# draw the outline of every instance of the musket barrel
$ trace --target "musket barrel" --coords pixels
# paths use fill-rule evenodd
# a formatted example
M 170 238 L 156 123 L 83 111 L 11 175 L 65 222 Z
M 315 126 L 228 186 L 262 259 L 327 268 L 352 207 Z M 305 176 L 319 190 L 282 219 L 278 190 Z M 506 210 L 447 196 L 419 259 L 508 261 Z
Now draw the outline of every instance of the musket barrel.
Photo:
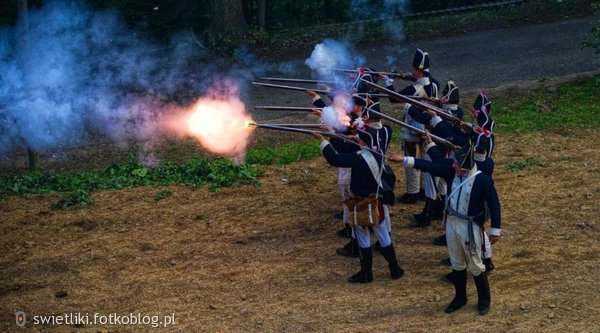
M 262 77 L 259 79 L 269 81 L 287 82 L 308 83 L 312 83 L 319 84 L 317 83 L 330 84 L 339 84 L 344 82 L 339 81 L 327 80 L 305 79 L 284 78 L 266 77 Z
M 383 113 L 372 110 L 368 112 L 372 113 L 403 127 L 414 131 L 422 135 L 427 134 L 427 132 L 399 120 Z M 429 135 L 435 142 L 446 146 L 452 149 L 457 149 L 458 147 L 451 142 L 445 139 L 429 133 Z
M 400 79 L 411 81 L 415 81 L 416 79 L 409 73 L 386 72 L 378 71 L 362 70 L 362 71 L 355 69 L 334 69 L 334 71 L 338 71 L 348 73 L 359 73 L 364 74 L 379 75 L 383 76 L 384 75 L 391 77 L 402 78 Z
M 254 109 L 267 110 L 272 110 L 293 111 L 301 111 L 310 112 L 314 110 L 322 110 L 322 108 L 314 107 L 309 107 L 289 106 L 254 106 Z
M 309 88 L 294 86 L 274 84 L 269 83 L 257 82 L 252 82 L 253 85 L 280 89 L 300 91 L 313 91 L 317 93 L 329 95 L 334 95 L 344 93 L 340 91 L 330 91 L 322 89 L 317 89 Z M 365 93 L 354 93 L 360 95 L 368 95 L 372 97 L 389 97 L 389 94 Z M 350 93 L 349 91 L 345 93 Z
M 371 87 L 379 90 L 384 92 L 389 95 L 406 103 L 408 103 L 422 110 L 431 110 L 435 112 L 440 117 L 460 123 L 464 123 L 462 120 L 448 113 L 442 109 L 433 105 L 428 104 L 424 102 L 417 100 L 414 96 L 410 96 L 403 95 L 367 80 L 361 79 L 361 81 L 365 83 Z
M 308 88 L 293 86 L 274 84 L 258 82 L 252 82 L 253 85 L 274 88 L 289 90 L 304 91 L 310 90 L 315 92 L 325 94 L 329 94 L 330 92 L 326 90 L 322 89 L 316 89 Z
M 280 124 L 274 123 L 270 123 L 265 125 L 280 127 L 302 128 L 320 128 L 328 126 L 326 124 L 308 123 L 278 123 Z
M 267 124 L 261 124 L 255 123 L 250 126 L 255 126 L 259 128 L 263 128 L 267 129 L 298 133 L 309 134 L 320 134 L 324 136 L 333 137 L 337 137 L 339 136 L 334 133 L 322 131 L 309 130 L 300 128 L 287 127 Z

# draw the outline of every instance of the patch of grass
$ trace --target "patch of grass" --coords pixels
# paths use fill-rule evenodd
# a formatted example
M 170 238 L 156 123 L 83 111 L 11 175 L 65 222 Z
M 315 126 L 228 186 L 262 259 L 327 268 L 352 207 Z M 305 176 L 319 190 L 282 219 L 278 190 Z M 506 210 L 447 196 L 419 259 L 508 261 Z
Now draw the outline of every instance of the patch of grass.
M 533 92 L 524 99 L 516 99 L 506 98 L 495 100 L 492 109 L 492 115 L 496 122 L 496 133 L 524 133 L 534 131 L 567 128 L 595 128 L 600 127 L 600 76 L 596 76 L 573 83 L 562 85 L 555 89 Z
M 301 142 L 288 144 L 277 147 L 267 147 L 257 148 L 249 150 L 246 156 L 246 164 L 252 164 L 269 165 L 274 164 L 279 165 L 283 165 L 298 161 L 305 159 L 316 157 L 321 155 L 319 144 L 320 143 L 315 140 Z
M 520 161 L 511 162 L 506 165 L 506 169 L 510 171 L 520 171 L 526 168 L 526 167 L 535 166 L 543 166 L 540 162 L 533 158 L 527 158 L 526 160 Z
M 162 190 L 158 192 L 157 192 L 154 198 L 154 200 L 158 202 L 166 198 L 171 196 L 173 193 L 172 191 L 168 190 Z
M 52 207 L 58 209 L 64 209 L 69 208 L 76 205 L 86 206 L 92 203 L 92 202 L 89 196 L 89 191 L 83 188 L 79 188 L 71 191 L 65 194 L 62 194 L 61 197 Z
M 0 199 L 13 195 L 43 194 L 57 192 L 68 192 L 55 206 L 59 208 L 65 208 L 76 204 L 89 205 L 89 192 L 98 189 L 120 189 L 151 185 L 157 186 L 178 185 L 185 185 L 197 187 L 209 184 L 211 189 L 216 190 L 222 187 L 231 186 L 239 184 L 257 183 L 257 177 L 262 174 L 262 171 L 249 165 L 235 165 L 225 158 L 211 159 L 190 159 L 184 162 L 166 162 L 157 167 L 149 168 L 134 162 L 122 165 L 115 165 L 97 170 L 72 173 L 48 171 L 44 173 L 34 172 L 21 175 L 0 177 Z

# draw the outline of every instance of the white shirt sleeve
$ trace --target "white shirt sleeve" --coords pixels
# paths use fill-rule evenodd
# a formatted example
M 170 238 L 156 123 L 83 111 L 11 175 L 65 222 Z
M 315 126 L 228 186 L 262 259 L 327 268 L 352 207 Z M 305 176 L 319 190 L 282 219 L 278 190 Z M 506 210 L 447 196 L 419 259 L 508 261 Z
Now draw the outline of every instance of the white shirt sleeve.
M 501 229 L 497 228 L 491 228 L 490 231 L 490 235 L 495 236 L 500 236 L 501 234 Z

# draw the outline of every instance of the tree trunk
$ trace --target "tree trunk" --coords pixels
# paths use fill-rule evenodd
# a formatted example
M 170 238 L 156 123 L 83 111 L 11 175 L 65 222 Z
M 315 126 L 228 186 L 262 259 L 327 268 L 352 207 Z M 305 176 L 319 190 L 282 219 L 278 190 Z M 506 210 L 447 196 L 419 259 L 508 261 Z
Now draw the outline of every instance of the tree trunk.
M 29 30 L 28 17 L 27 0 L 17 0 L 18 19 L 19 41 L 19 47 L 23 50 L 27 50 L 29 46 Z M 29 171 L 34 171 L 38 169 L 38 154 L 34 150 L 27 146 L 27 150 L 28 166 Z M 24 55 L 21 55 L 20 64 L 24 68 L 24 72 L 27 65 L 27 59 L 23 59 Z
M 218 39 L 222 37 L 229 37 L 233 39 L 233 41 L 239 41 L 247 33 L 247 25 L 244 17 L 242 0 L 210 0 L 210 14 L 209 18 L 210 30 L 212 37 Z
M 258 0 L 258 21 L 259 27 L 263 30 L 265 29 L 266 23 L 266 0 Z

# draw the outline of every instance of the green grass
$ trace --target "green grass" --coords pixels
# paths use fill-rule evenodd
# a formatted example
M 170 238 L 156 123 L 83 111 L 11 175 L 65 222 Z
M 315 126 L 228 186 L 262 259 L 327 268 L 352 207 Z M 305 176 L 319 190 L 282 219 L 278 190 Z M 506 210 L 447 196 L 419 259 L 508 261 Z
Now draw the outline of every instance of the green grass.
M 267 147 L 257 148 L 249 150 L 246 156 L 246 163 L 249 164 L 272 165 L 270 164 L 283 165 L 309 158 L 320 156 L 319 143 L 316 139 L 310 141 L 306 141 L 288 144 L 277 147 Z
M 506 169 L 510 171 L 519 171 L 523 170 L 528 167 L 535 166 L 543 166 L 540 162 L 533 158 L 527 158 L 526 160 L 520 161 L 511 162 L 506 165 Z
M 567 128 L 595 128 L 600 127 L 600 76 L 596 76 L 574 83 L 561 85 L 555 89 L 549 89 L 531 93 L 528 98 L 513 100 L 507 97 L 502 99 L 495 100 L 492 109 L 492 115 L 496 123 L 496 132 L 500 134 L 519 133 Z
M 157 192 L 154 198 L 155 201 L 160 201 L 169 197 L 173 194 L 173 192 L 169 190 L 162 190 L 158 192 Z
M 34 172 L 21 175 L 0 177 L 0 199 L 13 195 L 25 195 L 63 192 L 62 198 L 53 206 L 57 208 L 66 208 L 77 204 L 84 205 L 91 203 L 89 199 L 89 192 L 98 189 L 116 189 L 131 188 L 137 186 L 163 186 L 176 184 L 196 187 L 208 185 L 214 190 L 224 187 L 250 183 L 257 184 L 256 176 L 262 175 L 262 171 L 247 164 L 239 165 L 234 165 L 227 158 L 209 159 L 202 159 L 190 159 L 184 162 L 172 162 L 168 161 L 157 167 L 149 168 L 134 162 L 123 165 L 116 165 L 96 170 L 71 173 L 63 172 Z M 156 198 L 163 199 L 169 195 L 158 193 Z

